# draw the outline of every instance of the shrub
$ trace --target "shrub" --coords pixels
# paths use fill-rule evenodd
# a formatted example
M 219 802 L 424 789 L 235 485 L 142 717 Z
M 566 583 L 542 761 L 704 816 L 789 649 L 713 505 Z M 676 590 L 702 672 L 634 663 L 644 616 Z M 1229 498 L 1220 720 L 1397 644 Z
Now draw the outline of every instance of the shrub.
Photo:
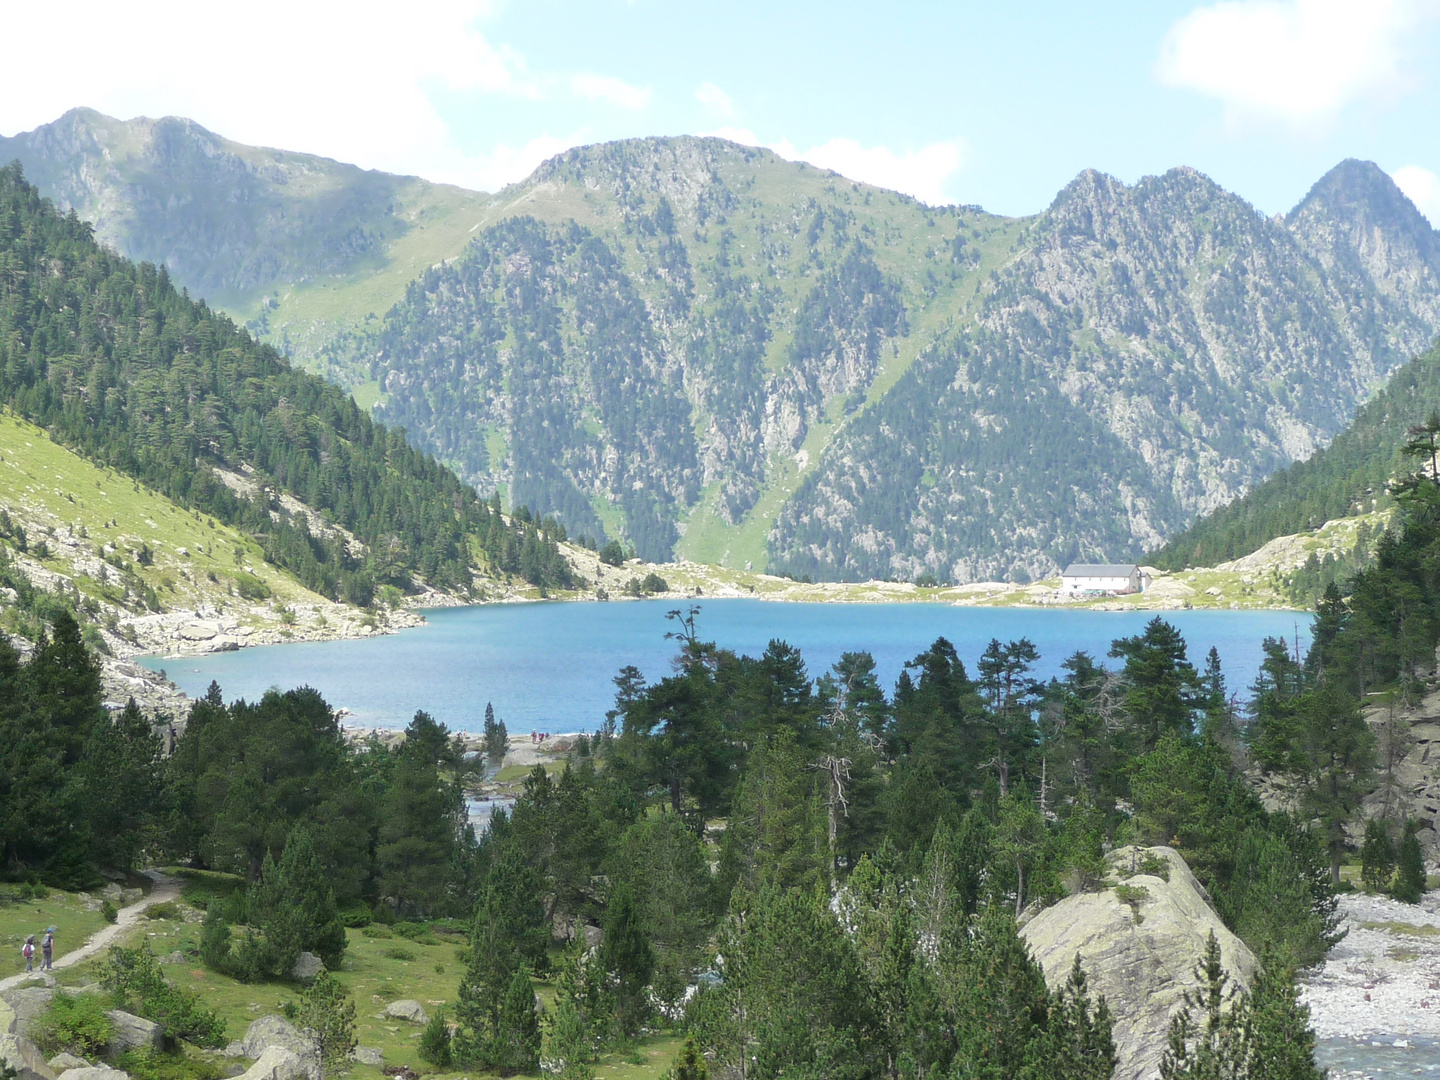
M 442 1010 L 438 1010 L 431 1018 L 421 1035 L 418 1048 L 419 1055 L 423 1061 L 441 1070 L 448 1068 L 453 1061 L 451 1034 L 448 1022 Z
M 394 946 L 385 950 L 382 954 L 386 958 L 404 962 L 412 961 L 416 959 L 416 954 L 411 950 L 402 946 Z
M 669 591 L 669 586 L 664 578 L 652 571 L 646 574 L 641 583 L 641 587 L 644 592 L 651 594 L 665 592 Z
M 618 540 L 611 540 L 599 551 L 599 560 L 607 565 L 618 567 L 624 564 L 625 554 Z
M 50 1055 L 65 1051 L 89 1058 L 97 1056 L 113 1036 L 113 1024 L 107 1015 L 104 1002 L 96 995 L 87 993 L 75 995 L 59 990 L 53 997 L 49 1007 L 34 1025 L 32 1039 Z
M 1427 879 L 1421 846 L 1416 833 L 1416 822 L 1409 822 L 1406 827 L 1398 852 L 1395 880 L 1391 895 L 1402 903 L 1418 904 L 1426 889 Z
M 1157 877 L 1166 882 L 1170 881 L 1171 871 L 1171 863 L 1162 856 L 1149 851 L 1141 861 L 1139 865 L 1140 874 Z
M 427 925 L 411 922 L 400 922 L 395 924 L 393 928 L 395 933 L 415 943 L 425 945 L 436 945 L 441 944 Z
M 391 939 L 395 936 L 390 929 L 382 925 L 372 923 L 363 927 L 361 932 L 366 938 L 377 939 Z
M 203 1056 L 186 1054 L 182 1051 L 159 1053 L 136 1050 L 121 1055 L 115 1064 L 134 1080 L 222 1080 L 226 1075 L 226 1070 L 221 1064 Z
M 1386 823 L 1377 817 L 1367 821 L 1361 853 L 1362 872 L 1361 879 L 1368 890 L 1375 892 L 1385 891 L 1390 885 L 1395 870 L 1395 848 Z
M 100 905 L 99 912 L 106 923 L 111 924 L 116 923 L 118 916 L 118 912 L 114 905 L 110 900 L 106 899 Z
M 168 1039 L 183 1039 L 205 1047 L 217 1047 L 225 1044 L 225 1023 L 214 1011 L 204 1007 L 196 994 L 173 985 L 166 980 L 155 957 L 146 944 L 134 949 L 111 947 L 107 966 L 100 984 L 113 995 L 117 1006 L 159 1024 Z
M 179 905 L 171 901 L 166 901 L 150 905 L 145 910 L 146 917 L 151 920 L 168 920 L 180 918 L 182 914 Z
M 373 920 L 372 911 L 362 902 L 357 901 L 347 906 L 339 909 L 338 915 L 345 927 L 350 928 L 368 928 Z
M 323 970 L 301 995 L 297 1019 L 300 1026 L 311 1030 L 320 1047 L 323 1075 L 327 1076 L 344 1069 L 349 1055 L 356 1047 L 355 1024 L 355 1006 L 333 975 Z
M 268 585 L 261 579 L 256 576 L 245 571 L 236 571 L 233 575 L 237 592 L 242 598 L 252 601 L 262 601 L 271 597 L 271 591 Z

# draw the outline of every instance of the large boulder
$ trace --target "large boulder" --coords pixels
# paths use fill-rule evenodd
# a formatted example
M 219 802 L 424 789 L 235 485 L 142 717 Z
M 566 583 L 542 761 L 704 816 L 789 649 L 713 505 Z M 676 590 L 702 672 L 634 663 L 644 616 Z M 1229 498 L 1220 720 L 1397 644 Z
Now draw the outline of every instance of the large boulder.
M 404 999 L 392 1002 L 388 1005 L 385 1011 L 385 1016 L 417 1024 L 427 1024 L 430 1018 L 420 1001 L 409 999 Z
M 320 1050 L 315 1040 L 280 1017 L 274 1015 L 259 1018 L 251 1023 L 239 1045 L 240 1056 L 249 1058 L 259 1063 L 266 1051 L 278 1047 L 286 1050 L 295 1056 L 302 1072 L 311 1080 L 320 1080 L 321 1072 Z
M 51 1069 L 58 1074 L 71 1070 L 91 1067 L 91 1063 L 86 1060 L 68 1052 L 62 1052 L 51 1058 L 48 1063 Z
M 119 1009 L 108 1011 L 106 1015 L 112 1021 L 113 1033 L 105 1048 L 107 1056 L 114 1057 L 132 1050 L 157 1050 L 162 1049 L 164 1032 L 161 1025 Z
M 1075 894 L 1037 914 L 1020 930 L 1052 989 L 1064 983 L 1078 953 L 1093 996 L 1104 995 L 1114 1020 L 1113 1034 L 1118 1058 L 1115 1080 L 1152 1080 L 1157 1076 L 1170 1020 L 1186 992 L 1200 987 L 1195 968 L 1203 957 L 1212 931 L 1218 941 L 1223 967 L 1238 986 L 1247 990 L 1258 965 L 1249 948 L 1226 928 L 1209 903 L 1207 894 L 1178 853 L 1167 847 L 1117 849 L 1107 859 L 1110 885 L 1098 891 Z M 1168 872 L 1136 872 L 1146 861 L 1168 867 Z
M 357 1046 L 350 1054 L 350 1059 L 358 1064 L 378 1067 L 383 1066 L 384 1062 L 383 1050 L 378 1047 Z
M 250 1068 L 240 1076 L 241 1080 L 311 1080 L 304 1063 L 298 1055 L 282 1046 L 276 1045 L 266 1048 Z
M 49 1009 L 54 993 L 50 988 L 26 987 L 0 991 L 0 998 L 10 1015 L 0 1011 L 0 1032 L 24 1035 L 29 1033 L 34 1023 Z
M 324 963 L 316 954 L 303 950 L 297 957 L 292 967 L 291 977 L 300 981 L 310 981 L 317 977 L 324 969 Z
M 68 1069 L 60 1075 L 70 1080 L 129 1080 L 128 1073 L 102 1065 Z
M 13 1034 L 0 1034 L 0 1063 L 14 1071 L 16 1075 L 16 1080 L 56 1080 L 56 1074 L 50 1068 L 38 1046 L 24 1036 Z
M 17 1017 L 14 1009 L 8 1002 L 0 997 L 0 1035 L 16 1033 Z

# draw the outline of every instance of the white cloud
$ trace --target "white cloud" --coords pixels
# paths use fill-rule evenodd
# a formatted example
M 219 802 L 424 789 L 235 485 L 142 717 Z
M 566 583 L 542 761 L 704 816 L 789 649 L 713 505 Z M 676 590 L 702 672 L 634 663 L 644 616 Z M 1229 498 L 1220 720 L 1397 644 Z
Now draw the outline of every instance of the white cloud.
M 622 108 L 638 110 L 646 107 L 650 103 L 651 89 L 632 86 L 621 79 L 587 73 L 574 75 L 570 84 L 575 93 L 591 101 L 604 101 Z
M 1224 0 L 1193 10 L 1171 28 L 1162 44 L 1155 72 L 1165 85 L 1195 90 L 1224 102 L 1230 119 L 1264 118 L 1304 127 L 1321 123 L 1352 101 L 1401 88 L 1408 35 L 1426 18 L 1430 0 Z
M 807 162 L 818 167 L 832 170 L 850 179 L 901 192 L 930 205 L 941 205 L 954 201 L 944 193 L 945 182 L 963 166 L 966 147 L 961 140 L 938 141 L 914 151 L 898 153 L 884 146 L 864 147 L 857 140 L 838 138 L 802 151 L 786 139 L 764 143 L 748 128 L 722 127 L 705 133 L 747 145 L 765 146 L 786 159 Z
M 475 158 L 458 145 L 433 101 L 442 94 L 464 92 L 540 98 L 546 85 L 514 50 L 491 42 L 478 27 L 489 12 L 488 0 L 414 0 L 399 14 L 392 4 L 355 0 L 338 19 L 333 6 L 313 0 L 255 0 L 241 12 L 229 5 L 153 0 L 142 8 L 100 0 L 78 0 L 66 9 L 66 23 L 78 30 L 66 38 L 66 74 L 58 79 L 44 48 L 10 49 L 0 71 L 0 132 L 13 133 L 53 120 L 68 108 L 84 104 L 116 117 L 183 115 L 240 142 L 302 150 L 360 164 L 475 187 L 483 177 L 515 179 L 501 165 L 529 160 L 534 145 Z M 6 40 L 40 42 L 54 38 L 55 18 L 40 5 L 12 5 L 6 12 Z
M 1429 220 L 1433 227 L 1440 228 L 1440 177 L 1434 172 L 1421 166 L 1409 165 L 1396 170 L 1392 175 L 1397 185 L 1416 206 Z
M 485 191 L 497 191 L 504 186 L 524 179 L 545 160 L 584 141 L 577 135 L 566 139 L 543 135 L 530 140 L 519 148 L 500 144 L 489 154 L 466 158 L 456 164 L 464 168 L 473 181 L 469 186 Z
M 698 101 L 714 114 L 725 117 L 734 116 L 734 108 L 732 100 L 728 94 L 715 84 L 707 81 L 701 84 L 695 92 L 695 96 Z

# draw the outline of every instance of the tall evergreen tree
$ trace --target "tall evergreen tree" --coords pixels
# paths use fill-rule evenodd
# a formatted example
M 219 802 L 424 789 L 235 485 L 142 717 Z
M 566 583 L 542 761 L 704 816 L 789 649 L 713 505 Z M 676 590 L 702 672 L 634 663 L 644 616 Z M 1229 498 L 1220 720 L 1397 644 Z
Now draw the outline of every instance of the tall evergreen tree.
M 626 1036 L 633 1036 L 648 1015 L 647 989 L 655 966 L 654 952 L 630 888 L 622 884 L 611 897 L 607 909 L 601 952 L 601 962 L 606 971 L 614 980 L 616 990 L 617 1022 Z

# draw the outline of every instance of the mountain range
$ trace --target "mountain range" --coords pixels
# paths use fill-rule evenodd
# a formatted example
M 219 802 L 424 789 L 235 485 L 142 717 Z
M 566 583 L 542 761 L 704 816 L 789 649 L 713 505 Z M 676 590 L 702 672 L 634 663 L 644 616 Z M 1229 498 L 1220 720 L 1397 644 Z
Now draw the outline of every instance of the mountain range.
M 214 300 L 313 370 L 327 374 L 482 491 L 560 518 L 572 534 L 625 540 L 650 560 L 671 556 L 821 578 L 1038 579 L 1067 561 L 1132 559 L 1330 442 L 1369 395 L 1440 332 L 1440 237 L 1377 165 L 1342 161 L 1288 214 L 1268 218 L 1200 173 L 1182 168 L 1129 185 L 1092 170 L 1078 175 L 1041 215 L 1004 219 L 974 207 L 937 208 L 757 149 L 701 137 L 639 139 L 569 150 L 495 196 L 470 193 L 300 155 L 238 146 L 182 119 L 118 121 L 82 110 L 0 144 L 49 197 L 95 223 L 97 236 L 128 255 L 167 263 L 176 282 Z

